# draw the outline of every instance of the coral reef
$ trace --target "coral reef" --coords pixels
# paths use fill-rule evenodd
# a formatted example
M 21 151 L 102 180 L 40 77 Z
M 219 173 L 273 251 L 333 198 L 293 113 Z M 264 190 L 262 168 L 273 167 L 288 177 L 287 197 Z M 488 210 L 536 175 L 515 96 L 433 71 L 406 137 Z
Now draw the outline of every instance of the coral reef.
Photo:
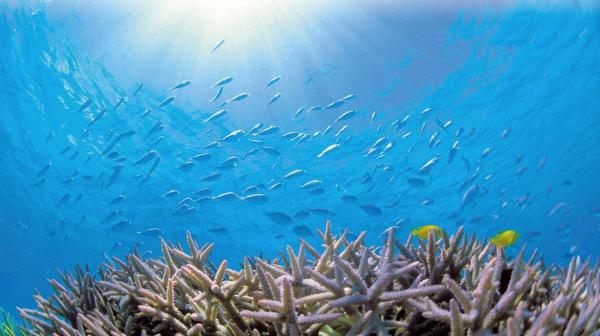
M 0 336 L 24 336 L 27 334 L 24 332 L 15 325 L 10 315 L 1 309 L 0 310 Z
M 226 260 L 215 266 L 208 259 L 214 244 L 199 246 L 187 235 L 188 252 L 179 244 L 172 245 L 161 240 L 163 258 L 144 260 L 135 252 L 123 260 L 113 258 L 100 267 L 96 276 L 86 269 L 78 269 L 74 274 L 62 273 L 60 281 L 50 280 L 55 293 L 47 298 L 36 294 L 37 309 L 20 309 L 21 317 L 26 321 L 29 334 L 36 335 L 291 335 L 508 335 L 594 335 L 600 327 L 600 264 L 574 257 L 565 269 L 555 265 L 548 267 L 534 253 L 526 259 L 523 248 L 512 261 L 505 257 L 504 249 L 477 241 L 474 236 L 466 237 L 461 227 L 452 237 L 443 232 L 438 240 L 431 231 L 428 239 L 416 240 L 410 235 L 404 244 L 395 239 L 393 228 L 387 229 L 383 247 L 364 246 L 365 231 L 352 241 L 346 231 L 338 236 L 332 234 L 331 225 L 327 223 L 325 231 L 319 233 L 324 243 L 319 248 L 301 240 L 298 251 L 288 246 L 279 259 L 271 260 L 246 258 L 238 271 L 229 267 Z

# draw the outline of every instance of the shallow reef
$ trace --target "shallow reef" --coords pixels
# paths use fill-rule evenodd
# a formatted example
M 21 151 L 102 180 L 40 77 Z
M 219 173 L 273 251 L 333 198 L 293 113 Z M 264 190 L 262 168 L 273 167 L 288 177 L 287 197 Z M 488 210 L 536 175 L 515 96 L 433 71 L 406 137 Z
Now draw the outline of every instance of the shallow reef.
M 28 334 L 41 335 L 345 335 L 597 335 L 600 327 L 600 263 L 574 257 L 566 268 L 555 265 L 546 266 L 535 252 L 526 257 L 524 248 L 512 259 L 507 257 L 503 248 L 479 241 L 473 236 L 467 237 L 461 228 L 453 235 L 429 233 L 428 239 L 418 240 L 409 236 L 404 244 L 395 239 L 394 228 L 388 228 L 382 247 L 364 246 L 365 231 L 354 240 L 349 239 L 346 231 L 340 235 L 333 234 L 328 222 L 325 231 L 319 232 L 323 246 L 313 246 L 301 240 L 297 251 L 288 245 L 278 259 L 246 258 L 238 269 L 229 268 L 226 260 L 215 266 L 208 260 L 214 244 L 199 245 L 187 234 L 187 251 L 180 245 L 161 241 L 163 258 L 145 260 L 137 253 L 129 254 L 124 261 L 114 257 L 99 267 L 97 274 L 81 268 L 72 273 L 60 273 L 60 280 L 50 280 L 55 293 L 47 297 L 36 295 L 37 309 L 19 309 Z
M 19 329 L 12 319 L 8 313 L 0 309 L 0 336 L 26 336 L 25 330 Z

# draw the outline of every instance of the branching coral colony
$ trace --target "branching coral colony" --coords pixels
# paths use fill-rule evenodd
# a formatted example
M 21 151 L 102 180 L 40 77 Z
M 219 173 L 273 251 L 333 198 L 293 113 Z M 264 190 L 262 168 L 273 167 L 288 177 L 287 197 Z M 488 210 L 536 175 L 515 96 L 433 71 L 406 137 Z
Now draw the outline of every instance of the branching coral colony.
M 128 255 L 126 261 L 115 258 L 100 267 L 96 278 L 87 270 L 80 269 L 74 274 L 61 274 L 62 282 L 50 280 L 56 293 L 48 298 L 36 294 L 37 310 L 19 309 L 31 335 L 245 335 L 478 335 L 597 335 L 600 327 L 600 266 L 574 257 L 566 269 L 556 266 L 546 267 L 533 255 L 525 259 L 523 250 L 512 260 L 506 259 L 503 249 L 465 237 L 462 228 L 449 238 L 444 232 L 438 240 L 431 231 L 428 239 L 414 244 L 411 236 L 404 245 L 395 240 L 393 228 L 388 229 L 384 244 L 380 249 L 363 245 L 364 231 L 353 241 L 348 240 L 347 231 L 335 237 L 328 222 L 325 232 L 319 232 L 323 242 L 322 247 L 315 247 L 302 240 L 297 252 L 289 245 L 279 260 L 247 259 L 239 271 L 227 267 L 227 260 L 214 267 L 207 261 L 214 244 L 199 246 L 187 235 L 188 253 L 179 245 L 170 245 L 161 240 L 163 258 L 144 260 L 137 254 Z

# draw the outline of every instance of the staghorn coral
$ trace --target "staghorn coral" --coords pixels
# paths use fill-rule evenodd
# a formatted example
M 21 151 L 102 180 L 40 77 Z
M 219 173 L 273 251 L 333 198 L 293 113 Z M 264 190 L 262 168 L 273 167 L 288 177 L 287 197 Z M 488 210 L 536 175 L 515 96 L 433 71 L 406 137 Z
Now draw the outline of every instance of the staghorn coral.
M 0 309 L 0 336 L 25 336 L 26 334 L 25 332 L 17 327 L 8 313 Z
M 328 222 L 325 231 L 319 233 L 324 244 L 317 248 L 302 240 L 297 251 L 288 245 L 281 258 L 271 261 L 246 258 L 239 270 L 229 269 L 226 260 L 216 266 L 207 261 L 214 244 L 199 246 L 187 235 L 188 253 L 179 245 L 171 245 L 161 240 L 163 258 L 144 260 L 135 252 L 124 260 L 113 258 L 100 267 L 96 277 L 86 269 L 77 269 L 75 274 L 60 274 L 61 281 L 50 280 L 55 293 L 47 298 L 36 294 L 37 309 L 19 309 L 31 335 L 303 335 L 496 335 L 594 335 L 600 327 L 600 264 L 574 257 L 566 269 L 554 265 L 546 268 L 535 252 L 525 261 L 524 249 L 512 260 L 507 260 L 501 248 L 478 242 L 474 236 L 466 238 L 461 227 L 451 238 L 443 232 L 439 240 L 430 232 L 429 239 L 414 241 L 411 235 L 404 244 L 395 240 L 393 228 L 388 229 L 383 246 L 376 248 L 364 246 L 365 231 L 351 242 L 346 231 L 339 236 L 332 235 L 331 226 Z
M 9 325 L 9 323 L 3 323 L 0 323 L 0 335 L 3 336 L 17 336 L 26 335 L 25 333 L 21 331 L 16 327 L 14 325 L 12 321 Z

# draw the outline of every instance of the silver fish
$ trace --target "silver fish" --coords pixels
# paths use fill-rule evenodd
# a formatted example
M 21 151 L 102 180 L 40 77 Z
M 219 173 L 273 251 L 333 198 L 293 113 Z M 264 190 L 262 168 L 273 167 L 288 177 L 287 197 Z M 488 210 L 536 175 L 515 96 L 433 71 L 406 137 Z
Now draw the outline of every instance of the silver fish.
M 212 173 L 202 179 L 202 181 L 207 182 L 212 182 L 217 180 L 223 175 L 219 173 Z
M 462 201 L 461 208 L 462 210 L 468 204 L 472 204 L 477 196 L 478 196 L 480 192 L 480 188 L 478 184 L 474 184 L 466 190 L 462 197 Z
M 209 100 L 209 102 L 213 102 L 220 98 L 222 95 L 224 91 L 224 89 L 221 85 L 217 91 L 217 92 L 214 97 Z
M 221 47 L 222 47 L 225 42 L 224 38 L 223 40 L 221 40 L 215 44 L 215 46 L 211 49 L 210 53 L 212 54 L 213 53 Z
M 430 137 L 429 144 L 429 148 L 432 148 L 435 143 L 437 140 L 440 133 L 441 132 L 437 131 L 433 133 L 434 134 Z
M 71 196 L 71 194 L 67 192 L 63 196 L 59 201 L 58 204 L 59 206 L 64 204 L 68 202 L 70 200 Z
M 249 97 L 249 93 L 243 92 L 245 93 L 241 93 L 233 97 L 226 101 L 226 103 L 229 103 L 241 101 Z
M 186 80 L 172 87 L 170 90 L 171 91 L 178 89 L 180 89 L 188 86 L 192 83 L 190 82 L 192 81 Z
M 190 158 L 191 160 L 198 161 L 203 161 L 208 160 L 211 158 L 211 154 L 209 153 L 200 153 Z
M 136 89 L 133 93 L 133 96 L 135 96 L 140 92 L 144 85 L 143 83 L 140 83 Z
M 116 110 L 121 104 L 125 102 L 125 98 L 123 97 L 119 97 L 119 99 L 113 108 L 113 110 Z
M 267 106 L 269 106 L 275 102 L 281 97 L 281 93 L 276 93 L 276 94 L 272 96 L 272 97 L 268 102 L 266 105 Z
M 147 138 L 151 135 L 163 129 L 164 129 L 164 124 L 163 126 L 162 122 L 158 121 L 158 122 L 154 124 L 154 125 L 151 129 L 147 134 L 145 137 L 146 138 Z
M 212 86 L 213 88 L 216 87 L 225 85 L 233 81 L 233 77 L 229 76 L 227 77 L 225 77 L 218 81 L 214 84 Z
M 237 139 L 245 134 L 245 131 L 241 130 L 235 130 L 223 137 L 220 141 L 224 141 L 222 142 L 237 140 Z
M 300 175 L 305 173 L 305 171 L 301 169 L 297 169 L 290 172 L 283 177 L 283 179 L 288 179 L 299 176 Z
M 279 129 L 277 126 L 272 124 L 273 125 L 271 125 L 265 129 L 257 133 L 254 134 L 256 135 L 267 135 L 272 134 L 278 131 Z
M 133 165 L 138 165 L 146 163 L 150 161 L 159 154 L 156 151 L 152 150 L 143 155 L 142 157 L 132 164 Z
M 213 197 L 212 199 L 218 201 L 225 201 L 232 200 L 238 198 L 238 195 L 234 192 L 225 192 L 223 193 Z
M 195 168 L 195 162 L 193 161 L 186 161 L 178 167 L 178 169 L 186 172 L 190 171 L 194 166 Z
M 326 148 L 316 156 L 319 158 L 321 158 L 332 151 L 340 147 L 340 144 L 332 144 Z
M 490 148 L 492 147 L 488 147 L 483 150 L 480 160 L 481 159 L 482 159 L 486 157 L 490 154 L 492 149 Z
M 117 196 L 112 200 L 111 200 L 110 204 L 113 205 L 120 203 L 127 199 L 127 197 L 125 195 L 121 194 Z
M 372 112 L 370 121 L 371 125 L 374 121 L 377 114 L 377 111 L 373 111 L 375 112 Z
M 266 86 L 262 89 L 265 89 L 271 86 L 276 83 L 282 79 L 282 76 L 277 76 L 273 78 L 265 85 Z
M 348 120 L 354 117 L 357 113 L 357 111 L 355 110 L 350 110 L 345 112 L 338 117 L 335 122 L 337 123 L 338 122 Z
M 214 113 L 209 117 L 202 122 L 205 123 L 206 123 L 212 120 L 214 120 L 224 116 L 224 115 L 229 111 L 225 109 L 221 109 Z
M 304 112 L 305 108 L 303 105 L 302 107 L 301 107 L 297 110 L 292 118 L 293 119 L 297 118 L 299 116 Z
M 270 190 L 276 190 L 282 187 L 283 186 L 282 183 L 276 183 L 272 185 L 267 189 Z
M 303 189 L 309 189 L 314 187 L 320 184 L 321 184 L 321 180 L 314 179 L 316 180 L 311 180 L 305 183 L 298 188 Z
M 348 125 L 344 125 L 344 126 L 340 128 L 340 130 L 334 135 L 337 139 L 346 129 L 348 129 L 349 126 Z
M 79 112 L 83 111 L 85 109 L 91 105 L 92 104 L 92 100 L 88 98 L 81 106 L 78 111 Z
M 254 132 L 259 130 L 263 125 L 262 123 L 258 123 L 256 124 L 248 130 L 248 133 L 251 134 Z
M 169 197 L 174 197 L 180 194 L 180 192 L 178 190 L 174 189 L 172 189 L 163 194 L 162 197 L 168 198 Z
M 170 96 L 164 100 L 156 107 L 157 109 L 160 108 L 164 107 L 168 105 L 173 101 L 174 101 L 175 97 L 174 96 Z
M 156 236 L 163 232 L 162 231 L 160 228 L 151 228 L 141 231 L 136 232 L 139 234 L 145 235 L 149 235 Z
M 325 110 L 334 109 L 340 107 L 345 104 L 346 101 L 342 99 L 337 100 L 329 104 L 322 108 Z
M 349 94 L 344 97 L 339 100 L 341 100 L 345 102 L 352 100 L 357 96 L 354 94 Z
M 450 164 L 455 158 L 459 149 L 459 142 L 457 139 L 453 144 L 450 150 L 447 164 Z
M 418 170 L 419 174 L 425 174 L 429 173 L 431 169 L 439 160 L 439 155 L 437 155 L 435 156 L 429 160 Z
M 266 195 L 262 194 L 252 194 L 250 195 L 239 197 L 240 200 L 245 201 L 256 204 L 263 204 L 267 202 L 268 201 L 268 197 Z
M 48 171 L 52 166 L 52 162 L 49 162 L 45 165 L 44 165 L 38 173 L 36 177 L 38 178 L 42 176 L 48 172 Z

